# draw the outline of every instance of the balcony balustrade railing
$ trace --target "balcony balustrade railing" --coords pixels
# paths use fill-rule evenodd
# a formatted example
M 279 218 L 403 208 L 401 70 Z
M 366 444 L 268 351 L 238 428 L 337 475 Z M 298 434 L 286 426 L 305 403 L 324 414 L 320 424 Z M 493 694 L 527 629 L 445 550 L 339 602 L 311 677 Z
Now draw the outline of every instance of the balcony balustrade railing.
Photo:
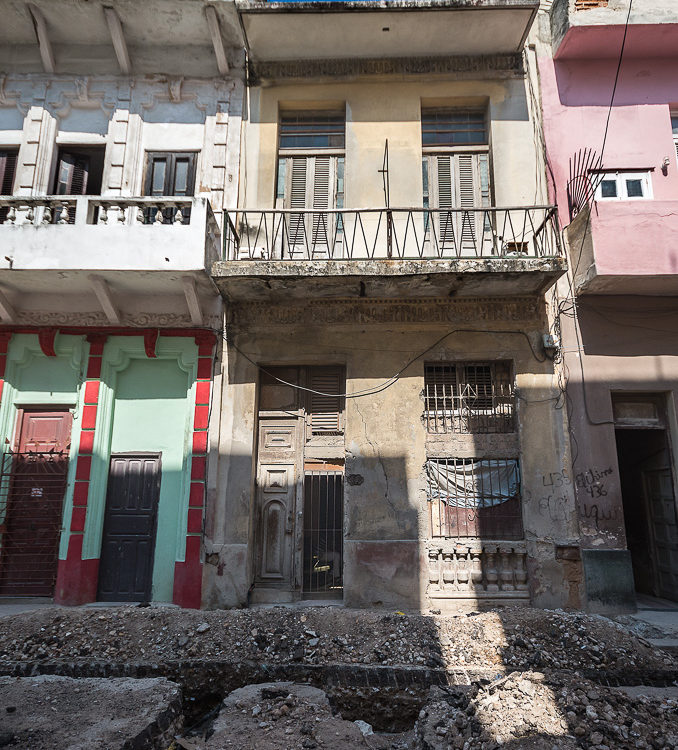
M 226 212 L 224 224 L 224 260 L 270 260 L 459 259 L 550 258 L 562 256 L 556 208 L 552 206 L 456 209 L 433 209 L 423 208 L 307 210 L 243 210 Z
M 161 197 L 132 197 L 54 196 L 0 196 L 0 224 L 6 226 L 64 224 L 111 224 L 189 224 L 193 198 Z

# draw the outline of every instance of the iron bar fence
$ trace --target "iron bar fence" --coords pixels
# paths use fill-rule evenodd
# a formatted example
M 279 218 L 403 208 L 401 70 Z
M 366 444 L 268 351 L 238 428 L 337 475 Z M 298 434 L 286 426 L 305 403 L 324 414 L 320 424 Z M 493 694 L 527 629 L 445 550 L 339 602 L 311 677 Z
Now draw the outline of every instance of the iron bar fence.
M 517 459 L 490 459 L 438 457 L 426 459 L 427 489 L 432 537 L 494 539 L 523 539 L 523 533 L 519 463 Z
M 62 510 L 67 481 L 68 463 L 68 453 L 52 452 L 9 452 L 0 456 L 0 594 L 46 596 L 52 595 L 56 574 L 58 546 L 62 523 Z
M 323 211 L 284 209 L 230 211 L 225 213 L 224 230 L 224 260 L 323 260 L 406 259 L 553 258 L 562 255 L 556 208 L 552 206 L 529 207 L 444 209 L 412 208 L 339 209 Z

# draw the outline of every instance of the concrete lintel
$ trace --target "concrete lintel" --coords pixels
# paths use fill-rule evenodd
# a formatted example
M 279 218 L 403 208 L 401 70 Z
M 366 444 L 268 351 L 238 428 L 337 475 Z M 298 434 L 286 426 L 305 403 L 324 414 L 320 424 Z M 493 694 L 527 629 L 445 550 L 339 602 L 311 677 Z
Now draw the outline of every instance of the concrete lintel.
M 0 316 L 4 322 L 12 323 L 16 322 L 17 317 L 17 313 L 15 308 L 9 300 L 4 292 L 0 289 Z
M 52 46 L 47 31 L 45 19 L 40 9 L 30 2 L 25 5 L 31 15 L 38 43 L 43 66 L 46 73 L 55 73 L 55 61 Z
M 103 9 L 118 63 L 122 74 L 128 76 L 131 72 L 131 63 L 127 45 L 120 19 L 115 9 L 109 6 L 104 6 Z
M 95 275 L 90 275 L 88 278 L 96 296 L 106 316 L 111 324 L 118 325 L 122 324 L 120 314 L 114 302 L 110 288 L 107 283 L 102 277 Z
M 213 46 L 219 72 L 223 77 L 229 74 L 229 66 L 223 42 L 219 20 L 214 6 L 209 5 L 205 7 L 205 15 L 207 22 Z
M 182 285 L 192 323 L 195 325 L 204 326 L 204 320 L 197 292 L 195 279 L 191 276 L 182 276 Z

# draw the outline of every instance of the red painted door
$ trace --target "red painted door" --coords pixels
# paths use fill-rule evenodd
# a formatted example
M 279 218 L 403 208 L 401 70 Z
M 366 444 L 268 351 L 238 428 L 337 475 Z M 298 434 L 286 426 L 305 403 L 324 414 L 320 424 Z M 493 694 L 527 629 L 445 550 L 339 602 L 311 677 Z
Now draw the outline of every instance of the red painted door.
M 0 479 L 0 595 L 29 596 L 52 596 L 54 588 L 63 503 L 66 486 L 72 417 L 68 410 L 51 411 L 25 410 L 20 413 L 20 423 L 16 452 L 4 455 Z

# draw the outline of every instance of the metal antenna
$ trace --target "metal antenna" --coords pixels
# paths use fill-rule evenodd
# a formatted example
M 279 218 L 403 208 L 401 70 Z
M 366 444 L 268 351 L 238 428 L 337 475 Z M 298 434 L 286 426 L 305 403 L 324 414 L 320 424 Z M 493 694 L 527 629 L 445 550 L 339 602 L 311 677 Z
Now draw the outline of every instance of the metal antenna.
M 383 188 L 386 208 L 390 208 L 390 186 L 389 163 L 388 140 L 386 138 L 382 167 L 378 172 L 382 174 Z

